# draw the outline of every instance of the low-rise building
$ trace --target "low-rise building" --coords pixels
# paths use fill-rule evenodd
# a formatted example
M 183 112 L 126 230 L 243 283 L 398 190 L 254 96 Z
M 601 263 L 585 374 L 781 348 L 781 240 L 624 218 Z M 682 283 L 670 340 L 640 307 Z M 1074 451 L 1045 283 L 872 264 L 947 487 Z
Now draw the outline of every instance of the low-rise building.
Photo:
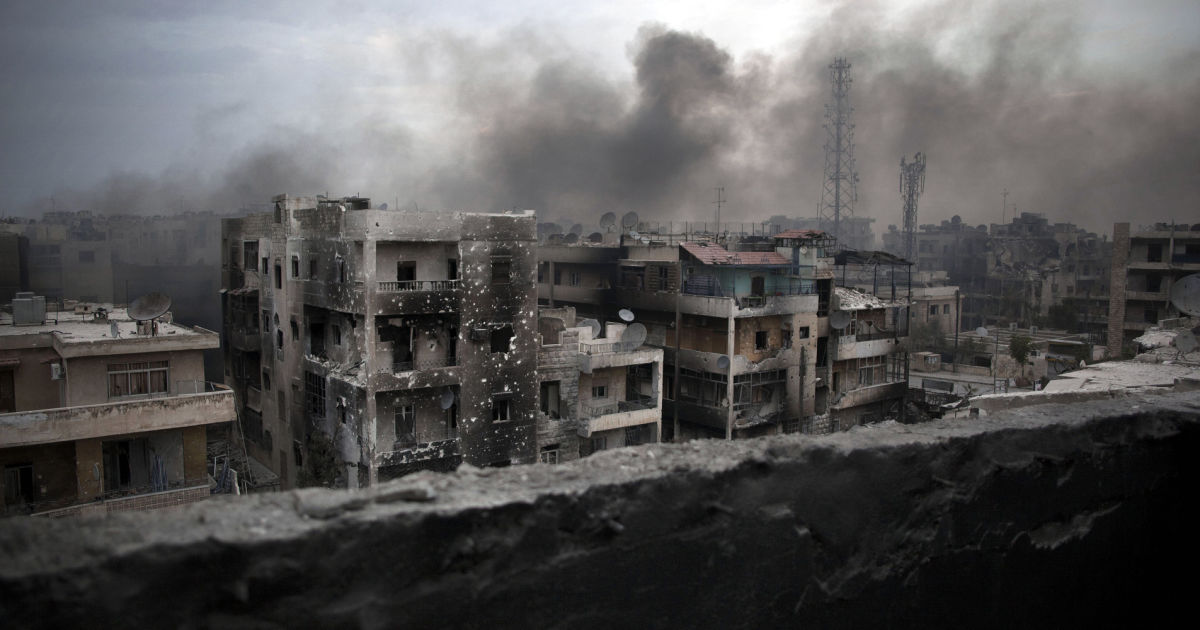
M 207 447 L 210 429 L 227 427 L 234 418 L 233 391 L 204 381 L 203 351 L 220 345 L 217 332 L 171 323 L 169 313 L 152 322 L 133 322 L 124 309 L 81 304 L 72 312 L 46 312 L 44 298 L 22 293 L 14 303 L 13 313 L 0 315 L 0 465 L 3 469 L 3 512 L 59 516 L 147 509 L 184 504 L 209 497 L 210 487 Z

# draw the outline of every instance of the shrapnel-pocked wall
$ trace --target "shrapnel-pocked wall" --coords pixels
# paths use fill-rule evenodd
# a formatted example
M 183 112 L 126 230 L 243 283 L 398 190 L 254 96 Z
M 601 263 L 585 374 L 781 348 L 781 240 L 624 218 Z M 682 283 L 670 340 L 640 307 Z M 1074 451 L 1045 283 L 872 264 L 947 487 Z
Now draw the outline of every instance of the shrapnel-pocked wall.
M 821 437 L 790 435 L 736 442 L 706 441 L 615 450 L 566 464 L 422 473 L 360 491 L 307 490 L 209 501 L 168 514 L 133 514 L 59 522 L 20 518 L 0 521 L 0 616 L 4 627 L 119 626 L 200 627 L 558 627 L 1109 627 L 1124 621 L 1146 626 L 1184 608 L 1199 544 L 1183 507 L 1194 498 L 1196 452 L 1200 452 L 1200 392 L 1098 402 L 1030 407 L 1005 415 L 913 425 L 884 424 Z

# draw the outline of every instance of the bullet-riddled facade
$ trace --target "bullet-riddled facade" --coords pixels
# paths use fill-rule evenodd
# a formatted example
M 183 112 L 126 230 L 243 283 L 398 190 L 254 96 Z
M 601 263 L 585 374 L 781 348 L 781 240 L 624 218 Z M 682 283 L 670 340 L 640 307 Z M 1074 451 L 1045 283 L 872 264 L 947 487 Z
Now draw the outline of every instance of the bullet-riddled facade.
M 535 223 L 532 213 L 497 214 L 425 213 L 374 209 L 367 198 L 327 199 L 283 196 L 274 197 L 272 211 L 222 222 L 226 377 L 237 393 L 249 454 L 281 476 L 281 485 L 335 484 L 356 487 L 421 469 L 449 469 L 462 462 L 480 466 L 536 462 L 537 364 L 535 266 Z

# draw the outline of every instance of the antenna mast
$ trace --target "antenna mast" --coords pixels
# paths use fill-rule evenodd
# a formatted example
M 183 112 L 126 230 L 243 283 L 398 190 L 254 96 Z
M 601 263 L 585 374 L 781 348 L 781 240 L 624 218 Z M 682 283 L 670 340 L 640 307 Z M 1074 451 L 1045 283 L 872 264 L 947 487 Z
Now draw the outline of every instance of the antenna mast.
M 918 205 L 918 196 L 923 193 L 924 187 L 926 159 L 923 153 L 917 152 L 914 157 L 912 162 L 908 162 L 902 157 L 900 164 L 900 193 L 903 203 L 903 222 L 905 249 L 905 259 L 911 262 L 916 251 L 916 240 Z
M 819 226 L 841 242 L 841 220 L 852 218 L 857 197 L 858 178 L 853 155 L 853 134 L 854 126 L 850 119 L 853 109 L 850 105 L 848 95 L 851 79 L 849 73 L 851 66 L 844 58 L 836 58 L 829 67 L 832 86 L 832 103 L 826 105 L 824 128 L 827 132 L 827 140 L 824 146 L 825 154 L 824 182 L 821 203 L 819 210 Z
M 727 200 L 723 196 L 724 187 L 716 187 L 716 200 L 714 203 L 716 206 L 716 231 L 720 232 L 720 215 L 722 206 Z

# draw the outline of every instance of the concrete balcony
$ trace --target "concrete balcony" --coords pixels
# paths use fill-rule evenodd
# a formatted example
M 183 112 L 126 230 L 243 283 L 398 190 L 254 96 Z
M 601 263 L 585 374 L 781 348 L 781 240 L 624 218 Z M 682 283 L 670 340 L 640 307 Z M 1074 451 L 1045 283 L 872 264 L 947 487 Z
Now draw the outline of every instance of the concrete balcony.
M 385 281 L 377 282 L 376 289 L 377 305 L 376 314 L 431 314 L 457 312 L 460 290 L 460 280 L 447 280 L 425 281 L 415 280 L 413 281 Z
M 837 343 L 837 352 L 835 360 L 839 361 L 858 358 L 864 358 L 878 356 L 885 356 L 896 352 L 900 345 L 907 337 L 896 338 L 889 336 L 881 338 L 872 338 L 868 335 L 860 335 L 858 336 L 847 336 L 839 337 Z
M 36 512 L 31 515 L 52 518 L 62 518 L 80 516 L 93 516 L 110 514 L 119 512 L 142 511 L 182 506 L 204 500 L 211 496 L 210 488 L 207 483 L 192 483 L 182 487 L 153 492 L 134 492 L 121 497 L 103 499 L 61 508 Z
M 560 301 L 593 304 L 602 304 L 608 301 L 612 289 L 596 287 L 573 286 L 560 284 L 561 285 L 553 285 L 553 298 L 556 302 Z M 543 283 L 538 285 L 538 294 L 540 298 L 546 299 L 550 298 L 550 285 Z
M 623 401 L 610 400 L 594 401 L 580 401 L 580 414 L 578 434 L 582 437 L 589 437 L 595 432 L 655 423 L 662 417 L 662 409 L 656 399 L 647 397 L 642 399 Z
M 387 391 L 450 386 L 460 384 L 459 370 L 454 357 L 443 357 L 441 358 L 397 363 L 381 369 L 370 376 L 372 386 L 378 391 Z
M 462 462 L 462 456 L 458 438 L 450 438 L 422 443 L 378 454 L 375 461 L 381 480 L 391 479 L 421 470 L 452 471 Z
M 834 410 L 843 410 L 887 400 L 898 400 L 904 396 L 908 384 L 903 381 L 897 381 L 862 387 L 841 393 L 841 399 L 829 406 Z
M 627 350 L 626 345 L 619 341 L 601 339 L 599 340 L 579 342 L 580 360 L 580 370 L 584 373 L 591 374 L 594 370 L 615 367 L 622 367 L 634 365 L 661 363 L 663 359 L 663 350 L 644 346 Z
M 230 422 L 235 418 L 233 391 L 223 385 L 209 384 L 215 391 L 130 401 L 0 414 L 0 444 L 11 447 L 79 440 Z

